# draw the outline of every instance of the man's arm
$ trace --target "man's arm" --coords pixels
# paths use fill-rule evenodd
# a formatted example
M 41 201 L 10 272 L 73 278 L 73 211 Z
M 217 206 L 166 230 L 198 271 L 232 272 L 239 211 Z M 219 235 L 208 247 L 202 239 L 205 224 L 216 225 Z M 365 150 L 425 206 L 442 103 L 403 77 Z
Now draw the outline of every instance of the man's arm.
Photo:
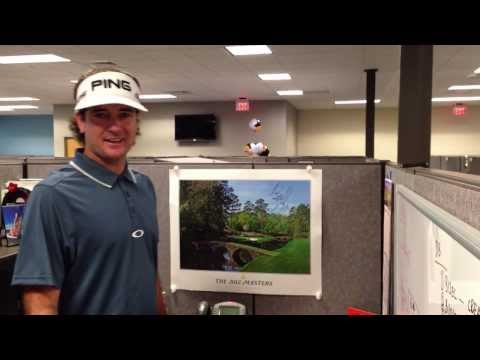
M 50 286 L 28 286 L 23 289 L 23 301 L 24 313 L 27 315 L 58 315 L 58 304 L 59 300 L 60 290 L 54 287 Z
M 156 285 L 157 291 L 157 309 L 159 314 L 162 315 L 167 315 L 166 308 L 165 304 L 163 299 L 161 285 L 159 279 L 157 275 Z

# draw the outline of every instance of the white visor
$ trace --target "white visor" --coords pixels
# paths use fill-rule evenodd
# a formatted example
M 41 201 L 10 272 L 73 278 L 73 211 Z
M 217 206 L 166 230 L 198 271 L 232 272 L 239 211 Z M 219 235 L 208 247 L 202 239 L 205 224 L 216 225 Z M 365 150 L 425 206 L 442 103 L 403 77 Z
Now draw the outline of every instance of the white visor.
M 110 71 L 106 71 L 93 74 L 82 81 L 77 89 L 75 111 L 76 111 L 100 105 L 115 104 L 122 104 L 145 112 L 149 112 L 140 102 L 139 98 L 140 94 L 140 89 L 135 80 L 128 75 L 120 72 Z

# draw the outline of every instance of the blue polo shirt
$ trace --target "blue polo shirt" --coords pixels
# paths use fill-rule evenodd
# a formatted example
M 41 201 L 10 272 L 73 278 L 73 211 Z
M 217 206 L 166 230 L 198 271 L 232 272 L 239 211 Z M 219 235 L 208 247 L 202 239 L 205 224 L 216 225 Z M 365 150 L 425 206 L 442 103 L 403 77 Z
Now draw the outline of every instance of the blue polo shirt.
M 156 281 L 158 229 L 157 224 L 155 190 L 149 178 L 128 168 L 119 176 L 77 151 L 75 158 L 63 169 L 53 172 L 36 186 L 28 200 L 22 227 L 22 234 L 19 251 L 15 266 L 12 285 L 49 285 L 60 289 L 59 314 L 156 314 Z

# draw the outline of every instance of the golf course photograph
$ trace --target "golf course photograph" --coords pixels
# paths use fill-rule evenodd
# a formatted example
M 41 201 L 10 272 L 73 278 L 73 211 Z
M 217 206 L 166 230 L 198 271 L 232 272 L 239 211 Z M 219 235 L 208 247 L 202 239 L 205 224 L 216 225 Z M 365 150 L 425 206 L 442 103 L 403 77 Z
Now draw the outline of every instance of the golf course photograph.
M 179 205 L 180 219 L 180 268 L 194 270 L 226 271 L 260 273 L 299 274 L 310 274 L 310 181 L 306 180 L 181 180 Z

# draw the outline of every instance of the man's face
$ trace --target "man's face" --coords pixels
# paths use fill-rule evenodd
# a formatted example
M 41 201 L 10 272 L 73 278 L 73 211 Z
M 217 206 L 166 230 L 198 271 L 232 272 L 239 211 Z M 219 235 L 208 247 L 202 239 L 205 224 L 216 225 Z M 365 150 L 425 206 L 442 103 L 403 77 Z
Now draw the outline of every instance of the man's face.
M 137 128 L 137 111 L 133 108 L 123 105 L 115 104 L 109 105 L 101 105 L 87 109 L 83 118 L 79 115 L 76 115 L 76 121 L 80 130 L 85 136 L 85 153 L 94 157 L 103 162 L 108 163 L 113 163 L 125 160 L 128 152 L 135 143 Z

